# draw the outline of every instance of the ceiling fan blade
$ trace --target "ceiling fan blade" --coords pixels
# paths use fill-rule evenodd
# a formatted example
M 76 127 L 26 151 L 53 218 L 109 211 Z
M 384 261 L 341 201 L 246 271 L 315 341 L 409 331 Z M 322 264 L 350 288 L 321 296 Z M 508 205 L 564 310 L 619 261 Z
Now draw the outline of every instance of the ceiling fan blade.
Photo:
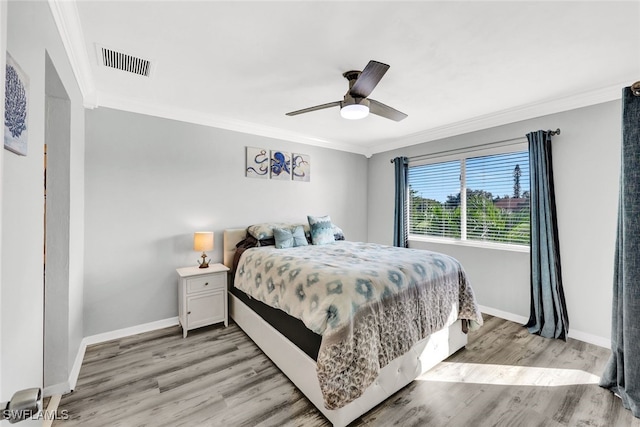
M 352 97 L 363 98 L 368 97 L 373 90 L 375 88 L 390 66 L 386 64 L 371 60 L 364 69 L 351 88 L 349 93 Z
M 312 107 L 307 108 L 286 113 L 287 116 L 293 116 L 301 114 L 310 112 L 324 109 L 329 108 L 336 106 L 340 106 L 341 102 L 342 101 L 337 101 L 333 102 L 319 105 Z
M 400 121 L 408 117 L 408 115 L 397 110 L 384 104 L 369 98 L 369 103 L 370 113 L 396 121 Z

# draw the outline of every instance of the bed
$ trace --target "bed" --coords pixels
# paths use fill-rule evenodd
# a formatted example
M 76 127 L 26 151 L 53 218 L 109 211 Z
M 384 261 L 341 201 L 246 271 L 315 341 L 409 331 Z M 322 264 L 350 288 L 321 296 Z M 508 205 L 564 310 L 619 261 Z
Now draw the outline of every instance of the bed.
M 445 307 L 439 319 L 435 317 L 415 329 L 433 328 L 438 330 L 415 340 L 408 348 L 396 349 L 397 343 L 384 356 L 382 351 L 374 355 L 381 363 L 361 363 L 364 368 L 355 369 L 354 375 L 365 375 L 360 379 L 346 381 L 342 378 L 332 379 L 336 372 L 344 372 L 336 356 L 346 347 L 363 361 L 366 357 L 357 351 L 370 352 L 365 344 L 371 341 L 371 336 L 362 337 L 358 324 L 348 327 L 338 323 L 333 330 L 330 321 L 323 322 L 308 314 L 309 309 L 292 308 L 291 300 L 282 300 L 278 310 L 268 306 L 265 301 L 273 289 L 259 291 L 247 286 L 244 276 L 263 274 L 252 272 L 255 266 L 247 262 L 239 266 L 237 288 L 232 276 L 229 296 L 231 317 L 279 368 L 334 426 L 345 426 L 377 405 L 438 363 L 465 346 L 468 325 L 477 326 L 483 322 L 469 286 L 468 292 L 471 298 L 463 307 L 443 297 L 438 304 Z M 326 246 L 326 250 L 347 254 L 344 258 L 353 258 L 349 263 L 360 264 L 359 256 L 370 246 L 375 250 L 399 250 L 378 245 L 342 242 Z M 224 230 L 224 263 L 232 269 L 237 243 L 246 238 L 246 228 Z M 304 322 L 309 338 L 300 340 L 282 326 Z M 271 260 L 279 250 L 272 247 L 259 249 L 260 261 L 252 260 L 254 264 L 262 264 L 262 259 Z M 357 296 L 368 300 L 371 289 L 365 285 L 360 271 L 357 281 L 361 288 Z M 322 263 L 323 255 L 309 255 L 319 247 L 295 249 Z M 276 312 L 280 320 L 271 320 L 264 311 Z M 300 292 L 310 292 L 303 286 L 292 293 L 300 299 Z M 310 267 L 307 277 L 314 277 L 312 271 L 321 267 Z M 290 259 L 292 251 L 283 250 L 282 254 Z M 369 313 L 369 318 L 382 316 L 374 309 L 376 314 Z M 334 385 L 337 391 L 333 394 L 327 391 Z M 346 270 L 336 273 L 345 278 Z M 462 270 L 460 280 L 467 281 Z M 252 276 L 250 284 L 259 282 Z M 295 314 L 297 318 L 289 316 L 285 312 Z M 337 340 L 331 338 L 339 335 L 343 338 Z M 309 294 L 308 302 L 316 295 Z M 243 256 L 243 262 L 252 257 Z M 336 331 L 349 331 L 340 335 Z M 386 324 L 389 318 L 381 317 Z M 326 289 L 334 289 L 328 283 Z M 244 292 L 238 289 L 244 285 Z M 420 267 L 417 272 L 424 274 Z M 328 313 L 330 309 L 320 309 Z M 398 316 L 395 311 L 390 316 Z M 382 256 L 387 258 L 387 251 Z

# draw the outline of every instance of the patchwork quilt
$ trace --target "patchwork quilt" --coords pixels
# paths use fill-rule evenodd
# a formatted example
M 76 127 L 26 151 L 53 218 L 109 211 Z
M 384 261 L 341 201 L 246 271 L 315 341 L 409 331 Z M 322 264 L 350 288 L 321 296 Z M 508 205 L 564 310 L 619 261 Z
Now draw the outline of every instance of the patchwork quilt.
M 457 260 L 441 253 L 358 242 L 341 241 L 324 245 L 313 245 L 282 249 L 271 246 L 247 249 L 241 257 L 236 273 L 234 285 L 250 296 L 301 320 L 308 328 L 323 336 L 317 361 L 317 374 L 327 409 L 337 409 L 358 398 L 375 379 L 380 369 L 409 350 L 418 341 L 460 319 L 465 319 L 470 326 L 477 327 L 482 324 L 482 318 L 464 270 Z

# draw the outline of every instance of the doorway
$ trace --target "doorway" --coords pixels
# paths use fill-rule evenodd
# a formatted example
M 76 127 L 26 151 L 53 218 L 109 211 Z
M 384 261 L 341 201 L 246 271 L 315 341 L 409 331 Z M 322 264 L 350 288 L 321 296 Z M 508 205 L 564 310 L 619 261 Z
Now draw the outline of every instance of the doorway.
M 69 371 L 70 361 L 69 338 L 69 257 L 70 203 L 70 148 L 71 126 L 71 103 L 69 97 L 50 57 L 46 52 L 45 67 L 45 128 L 44 201 L 45 205 L 44 214 L 44 333 L 43 382 L 45 396 L 69 392 Z

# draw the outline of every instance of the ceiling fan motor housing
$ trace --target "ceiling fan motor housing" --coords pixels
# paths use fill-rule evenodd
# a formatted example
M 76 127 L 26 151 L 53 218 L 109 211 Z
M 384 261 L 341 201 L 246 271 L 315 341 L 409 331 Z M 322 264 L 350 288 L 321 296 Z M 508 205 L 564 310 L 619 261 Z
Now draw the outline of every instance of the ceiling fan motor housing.
M 341 112 L 342 117 L 349 119 L 358 119 L 366 117 L 369 112 L 369 100 L 362 97 L 354 97 L 349 93 L 362 72 L 355 70 L 344 72 L 343 75 L 349 82 L 349 88 L 340 104 Z
M 345 93 L 344 100 L 340 103 L 341 108 L 342 108 L 348 105 L 363 105 L 369 108 L 370 103 L 368 99 L 366 98 L 356 98 L 347 93 L 346 95 Z
M 345 77 L 348 81 L 349 79 L 349 84 L 350 90 L 353 85 L 354 81 L 355 82 L 362 72 L 357 70 L 352 70 L 343 73 L 343 77 Z

